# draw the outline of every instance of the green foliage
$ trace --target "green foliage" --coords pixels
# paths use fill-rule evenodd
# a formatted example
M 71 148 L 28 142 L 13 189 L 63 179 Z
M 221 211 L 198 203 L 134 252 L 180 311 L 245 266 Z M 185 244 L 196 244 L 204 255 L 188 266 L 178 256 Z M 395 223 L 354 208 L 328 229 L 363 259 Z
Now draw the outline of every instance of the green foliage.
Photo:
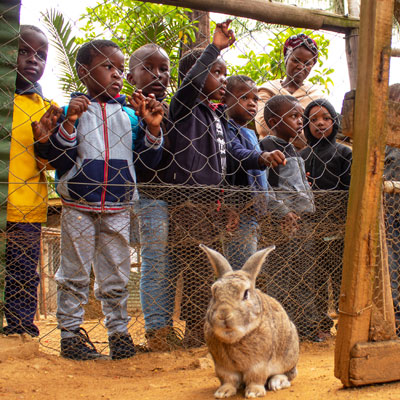
M 50 33 L 50 40 L 56 50 L 56 57 L 60 71 L 59 82 L 61 90 L 68 95 L 72 92 L 77 91 L 83 91 L 84 87 L 79 79 L 74 65 L 77 51 L 79 47 L 74 36 L 72 34 L 72 27 L 70 23 L 64 19 L 64 16 L 56 10 L 52 9 L 42 13 L 44 23 L 49 31 Z
M 257 32 L 263 35 L 263 38 L 268 37 L 266 48 L 270 51 L 266 52 L 257 52 L 250 50 L 244 54 L 238 55 L 238 59 L 245 60 L 245 65 L 229 65 L 229 74 L 242 74 L 250 76 L 259 86 L 269 80 L 280 79 L 285 76 L 285 67 L 283 53 L 283 45 L 288 37 L 301 33 L 305 33 L 316 41 L 319 49 L 319 55 L 317 65 L 313 70 L 311 81 L 315 84 L 320 84 L 329 94 L 329 85 L 333 85 L 333 81 L 328 75 L 332 73 L 334 69 L 328 68 L 321 69 L 328 56 L 328 48 L 330 41 L 321 34 L 308 30 L 297 28 L 288 28 L 282 31 L 282 27 L 273 27 L 264 25 L 253 31 L 250 36 Z M 246 32 L 245 21 L 241 22 L 243 32 Z
M 116 1 L 99 4 L 93 9 L 87 7 L 87 14 L 81 17 L 86 23 L 82 29 L 85 33 L 85 40 L 97 38 L 104 38 L 104 32 L 108 32 L 109 37 L 121 47 L 128 58 L 138 48 L 148 43 L 156 43 L 167 51 L 170 57 L 171 63 L 171 84 L 172 88 L 177 88 L 177 72 L 176 68 L 181 54 L 181 40 L 185 41 L 189 39 L 195 41 L 196 26 L 190 20 L 187 13 L 191 9 L 168 6 L 129 0 L 114 0 Z M 131 93 L 132 89 L 127 83 L 121 93 Z
M 115 0 L 98 3 L 94 8 L 87 8 L 86 14 L 81 17 L 83 37 L 75 37 L 72 33 L 72 25 L 64 19 L 62 14 L 54 10 L 47 11 L 42 15 L 51 35 L 51 40 L 57 51 L 57 59 L 61 72 L 59 78 L 61 89 L 68 95 L 74 91 L 85 91 L 84 87 L 78 78 L 74 66 L 76 54 L 80 44 L 96 38 L 111 39 L 121 47 L 128 58 L 137 49 L 147 43 L 156 43 L 166 50 L 171 60 L 171 91 L 175 93 L 178 83 L 177 69 L 181 53 L 182 44 L 195 40 L 197 28 L 188 16 L 188 9 L 129 0 Z M 316 40 L 320 51 L 318 65 L 313 70 L 311 81 L 324 87 L 327 92 L 333 83 L 329 76 L 334 70 L 322 66 L 327 57 L 329 41 L 321 34 L 307 30 L 270 25 L 242 18 L 233 18 L 232 26 L 238 41 L 248 41 L 248 48 L 252 49 L 243 54 L 238 55 L 228 67 L 229 74 L 244 74 L 249 76 L 258 84 L 283 77 L 285 73 L 282 48 L 285 41 L 289 36 L 303 32 Z M 266 46 L 260 51 L 255 50 L 254 39 L 261 37 Z M 126 81 L 122 93 L 128 94 L 132 93 L 132 88 Z M 211 23 L 211 29 L 215 29 L 215 24 Z
M 74 91 L 85 91 L 84 87 L 78 78 L 74 65 L 77 51 L 80 45 L 88 40 L 99 39 L 111 39 L 120 46 L 129 59 L 130 54 L 143 45 L 149 43 L 156 43 L 166 50 L 171 60 L 171 85 L 174 91 L 177 86 L 177 67 L 180 56 L 181 42 L 189 39 L 195 42 L 196 25 L 192 23 L 186 13 L 190 9 L 166 6 L 129 0 L 115 0 L 111 2 L 98 3 L 95 8 L 86 8 L 87 14 L 83 15 L 80 20 L 84 22 L 84 26 L 80 30 L 85 34 L 81 37 L 71 36 L 72 25 L 63 18 L 62 14 L 52 9 L 43 14 L 46 25 L 51 35 L 51 41 L 55 45 L 57 53 L 57 60 L 60 66 L 60 74 L 59 78 L 63 92 L 68 95 Z M 125 81 L 122 93 L 132 93 L 132 87 Z

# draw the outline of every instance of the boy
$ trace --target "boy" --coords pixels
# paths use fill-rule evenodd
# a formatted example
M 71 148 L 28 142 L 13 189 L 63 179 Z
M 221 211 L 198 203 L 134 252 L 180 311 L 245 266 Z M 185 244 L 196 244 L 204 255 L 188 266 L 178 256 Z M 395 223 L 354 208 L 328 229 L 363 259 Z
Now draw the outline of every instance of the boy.
M 127 312 L 128 291 L 127 287 L 130 271 L 129 233 L 130 223 L 130 209 L 136 196 L 132 149 L 137 118 L 125 106 L 125 96 L 119 95 L 123 82 L 124 56 L 118 45 L 108 40 L 93 40 L 83 45 L 77 53 L 76 66 L 79 77 L 88 90 L 87 94 L 73 94 L 68 108 L 64 110 L 63 121 L 50 138 L 48 156 L 51 163 L 58 171 L 60 176 L 57 188 L 63 203 L 61 226 L 61 263 L 56 275 L 58 286 L 58 304 L 57 315 L 61 336 L 61 356 L 72 359 L 83 360 L 102 358 L 91 342 L 86 332 L 80 326 L 83 321 L 83 304 L 88 302 L 90 272 L 92 263 L 96 279 L 95 296 L 101 301 L 112 359 L 128 358 L 135 354 L 135 349 L 127 327 L 130 319 Z M 135 94 L 128 100 L 146 125 L 141 146 L 149 149 L 148 156 L 158 160 L 161 147 L 160 125 L 163 115 L 162 108 L 154 98 L 146 98 L 141 94 Z
M 212 101 L 221 101 L 226 91 L 226 64 L 220 56 L 220 52 L 234 43 L 235 39 L 233 31 L 229 29 L 230 19 L 216 26 L 212 43 L 205 49 L 195 49 L 183 56 L 179 64 L 179 73 L 182 83 L 171 101 L 169 116 L 171 127 L 168 134 L 169 142 L 169 157 L 163 178 L 164 182 L 174 184 L 196 185 L 196 188 L 177 191 L 173 209 L 176 214 L 170 221 L 179 221 L 175 228 L 171 228 L 175 236 L 171 242 L 174 247 L 172 264 L 183 276 L 183 294 L 181 310 L 181 318 L 186 321 L 185 335 L 183 344 L 187 347 L 194 347 L 203 344 L 203 320 L 209 299 L 209 292 L 213 277 L 211 269 L 205 269 L 208 260 L 197 244 L 203 243 L 210 247 L 217 247 L 220 240 L 221 229 L 225 227 L 224 215 L 222 211 L 223 195 L 222 185 L 227 183 L 227 172 L 231 170 L 231 157 L 227 157 L 226 142 L 226 122 L 222 115 L 224 107 Z M 253 157 L 251 161 L 254 168 L 259 166 L 258 157 Z M 270 163 L 273 157 L 263 157 L 263 162 Z M 242 160 L 238 154 L 237 159 Z
M 42 76 L 45 68 L 48 51 L 48 41 L 46 36 L 39 28 L 29 25 L 21 25 L 17 64 L 16 91 L 14 101 L 13 125 L 11 138 L 8 186 L 7 215 L 6 271 L 5 282 L 5 316 L 8 324 L 4 328 L 4 334 L 19 334 L 26 333 L 34 337 L 39 335 L 39 330 L 34 323 L 34 317 L 37 306 L 37 289 L 39 282 L 39 276 L 36 271 L 40 255 L 41 224 L 47 221 L 47 185 L 41 161 L 35 157 L 33 146 L 34 140 L 31 124 L 32 118 L 46 120 L 55 107 L 44 98 L 38 82 Z
M 329 281 L 331 281 L 335 311 L 338 307 L 341 281 L 342 260 L 344 245 L 343 229 L 345 224 L 352 157 L 352 151 L 350 147 L 336 142 L 336 137 L 339 127 L 339 121 L 337 113 L 331 103 L 325 99 L 317 99 L 308 104 L 304 112 L 304 133 L 309 146 L 300 153 L 305 162 L 305 169 L 313 190 L 322 191 L 320 201 L 316 202 L 317 206 L 317 214 L 316 219 L 320 230 L 324 230 L 315 241 L 316 250 L 318 257 L 316 262 L 317 268 L 315 272 L 315 286 L 320 295 L 318 301 L 318 311 L 319 337 L 323 340 L 331 336 L 330 332 L 333 325 L 333 321 L 328 314 L 329 297 L 328 288 Z
M 230 183 L 235 186 L 251 188 L 247 192 L 242 191 L 239 201 L 243 208 L 239 212 L 240 216 L 235 227 L 231 225 L 232 237 L 225 246 L 225 253 L 233 269 L 240 269 L 251 255 L 257 251 L 257 233 L 258 227 L 257 216 L 265 215 L 267 211 L 271 211 L 280 218 L 285 217 L 284 222 L 296 224 L 297 216 L 289 211 L 284 204 L 275 200 L 268 186 L 265 170 L 265 163 L 263 157 L 273 157 L 272 162 L 266 165 L 273 167 L 286 162 L 283 153 L 279 150 L 275 150 L 270 153 L 261 151 L 255 132 L 247 127 L 257 114 L 258 92 L 256 84 L 251 78 L 241 75 L 228 77 L 224 102 L 226 106 L 226 113 L 229 118 L 228 123 L 228 153 L 232 149 L 243 158 L 240 161 L 233 157 L 235 165 L 234 172 L 230 177 Z M 258 168 L 249 165 L 253 157 L 258 161 Z M 246 203 L 254 204 L 250 208 Z
M 146 337 L 147 341 L 146 348 L 152 351 L 168 351 L 180 346 L 180 341 L 173 326 L 172 316 L 174 307 L 175 293 L 172 282 L 175 280 L 169 268 L 168 249 L 168 234 L 169 228 L 168 205 L 162 194 L 159 186 L 162 182 L 159 175 L 162 170 L 152 168 L 143 163 L 139 154 L 135 162 L 135 166 L 140 197 L 138 208 L 135 210 L 139 221 L 139 231 L 141 250 L 141 269 L 140 292 L 141 302 L 145 323 Z M 129 65 L 128 82 L 136 87 L 136 91 L 140 91 L 146 96 L 153 94 L 163 107 L 165 115 L 162 125 L 164 136 L 164 156 L 167 150 L 167 126 L 168 104 L 164 101 L 170 81 L 170 60 L 165 50 L 155 44 L 146 44 L 138 49 L 131 55 Z M 165 163 L 161 162 L 161 166 Z
M 267 151 L 280 150 L 286 156 L 286 165 L 282 164 L 269 170 L 268 181 L 275 192 L 277 200 L 282 200 L 287 208 L 301 218 L 301 222 L 295 235 L 291 233 L 287 242 L 278 245 L 269 264 L 269 269 L 274 266 L 274 271 L 266 271 L 266 275 L 274 278 L 268 282 L 267 292 L 281 302 L 298 329 L 300 337 L 304 340 L 311 340 L 318 341 L 318 330 L 316 324 L 316 312 L 314 304 L 314 276 L 310 257 L 313 253 L 313 243 L 309 238 L 310 232 L 308 219 L 315 211 L 313 195 L 306 178 L 303 159 L 299 156 L 291 142 L 303 130 L 303 108 L 295 97 L 284 95 L 273 96 L 266 104 L 264 111 L 264 118 L 274 135 L 265 137 L 260 143 L 260 148 Z

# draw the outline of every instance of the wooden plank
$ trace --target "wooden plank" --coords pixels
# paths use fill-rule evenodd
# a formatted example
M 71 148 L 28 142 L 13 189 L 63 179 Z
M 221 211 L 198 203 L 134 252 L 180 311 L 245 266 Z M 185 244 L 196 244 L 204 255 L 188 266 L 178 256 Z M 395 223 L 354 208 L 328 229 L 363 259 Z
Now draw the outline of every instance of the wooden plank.
M 358 343 L 352 348 L 350 359 L 350 381 L 352 386 L 358 386 L 376 383 L 390 382 L 400 380 L 400 340 L 390 340 L 392 341 Z
M 400 148 L 400 103 L 388 100 L 387 121 L 388 127 L 386 139 L 386 144 L 395 147 Z M 346 93 L 343 100 L 342 109 L 341 113 L 343 117 L 342 120 L 342 133 L 346 136 L 352 138 L 354 129 L 354 120 L 355 100 L 356 90 L 351 91 Z
M 381 204 L 379 216 L 379 247 L 378 266 L 375 275 L 373 297 L 373 303 L 370 327 L 369 338 L 370 341 L 383 341 L 397 338 L 396 331 L 394 309 L 391 289 L 387 247 L 386 240 L 386 235 L 384 219 L 385 217 L 383 204 Z
M 393 11 L 393 0 L 382 1 L 378 0 L 363 0 L 361 4 L 357 89 L 355 100 L 352 177 L 349 198 L 344 250 L 342 282 L 339 309 L 338 331 L 335 350 L 335 376 L 339 378 L 345 386 L 353 386 L 349 375 L 350 363 L 350 352 L 356 343 L 368 341 L 372 304 L 373 278 L 376 266 L 377 248 L 379 243 L 378 226 L 378 210 L 380 202 L 385 141 L 391 34 Z
M 249 4 L 248 0 L 150 0 L 146 2 L 158 3 L 180 7 L 186 7 L 199 10 L 226 14 L 234 16 L 249 18 L 268 23 L 298 27 L 317 30 L 321 29 L 334 32 L 345 33 L 352 28 L 358 28 L 359 24 L 359 19 L 354 17 L 343 16 L 319 10 L 307 9 L 295 6 L 271 2 L 264 0 L 252 0 Z

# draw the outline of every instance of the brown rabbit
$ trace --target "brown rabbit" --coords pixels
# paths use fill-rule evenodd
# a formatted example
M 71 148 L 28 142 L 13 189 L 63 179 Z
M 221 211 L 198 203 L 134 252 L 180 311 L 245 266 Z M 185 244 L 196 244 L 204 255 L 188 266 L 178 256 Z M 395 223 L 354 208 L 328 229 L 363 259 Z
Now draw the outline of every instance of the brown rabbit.
M 257 252 L 249 258 L 240 271 L 233 271 L 227 260 L 219 253 L 203 245 L 200 245 L 207 255 L 219 279 L 212 286 L 212 297 L 207 312 L 204 330 L 206 342 L 214 361 L 216 374 L 222 384 L 214 394 L 215 398 L 223 398 L 233 396 L 241 385 L 245 384 L 245 398 L 251 398 L 260 397 L 266 394 L 265 386 L 270 390 L 277 390 L 289 387 L 291 382 L 297 375 L 296 365 L 299 357 L 299 341 L 296 328 L 279 302 L 255 288 L 255 281 L 265 259 L 276 246 L 272 246 Z

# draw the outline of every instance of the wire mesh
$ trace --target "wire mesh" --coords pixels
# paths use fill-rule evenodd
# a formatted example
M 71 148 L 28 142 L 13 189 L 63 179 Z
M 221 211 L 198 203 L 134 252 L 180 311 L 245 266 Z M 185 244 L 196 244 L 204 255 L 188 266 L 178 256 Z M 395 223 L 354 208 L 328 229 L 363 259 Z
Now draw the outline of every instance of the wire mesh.
M 91 8 L 83 18 L 86 23 L 76 35 L 80 38 L 65 48 L 74 64 L 78 48 L 91 38 L 111 39 L 118 46 L 98 42 L 74 65 L 62 71 L 59 80 L 65 93 L 83 91 L 92 97 L 70 130 L 62 119 L 74 114 L 64 107 L 53 132 L 52 124 L 41 127 L 40 135 L 52 133 L 50 140 L 41 136 L 34 147 L 31 123 L 40 119 L 54 102 L 49 101 L 23 79 L 35 80 L 21 60 L 12 69 L 18 71 L 17 85 L 23 88 L 8 100 L 14 103 L 13 128 L 7 134 L 11 143 L 7 207 L 5 267 L 5 333 L 26 333 L 39 338 L 44 349 L 73 359 L 97 358 L 109 353 L 113 359 L 133 356 L 135 351 L 162 351 L 203 345 L 203 323 L 215 275 L 199 243 L 222 252 L 236 270 L 257 250 L 271 244 L 277 245 L 258 276 L 257 287 L 281 301 L 296 326 L 302 340 L 320 341 L 334 335 L 338 309 L 351 159 L 351 143 L 341 136 L 338 119 L 330 102 L 314 103 L 303 122 L 303 112 L 314 99 L 330 99 L 331 75 L 345 52 L 331 62 L 329 43 L 344 41 L 342 36 L 307 30 L 305 42 L 301 30 L 234 18 L 231 25 L 236 34 L 236 46 L 221 51 L 225 61 L 220 61 L 218 47 L 207 47 L 224 16 L 141 2 L 106 1 Z M 138 118 L 122 94 L 131 94 L 139 88 L 146 97 L 152 92 L 163 107 L 162 142 L 148 130 L 155 121 L 142 113 Z M 398 233 L 396 195 L 385 199 L 389 262 L 394 296 L 399 285 L 396 265 Z M 44 60 L 35 60 L 39 52 L 32 38 L 43 38 L 43 33 L 25 27 L 14 36 L 25 49 L 31 70 Z M 263 142 L 264 105 L 277 94 L 295 96 L 285 113 L 279 107 L 270 118 L 267 141 Z M 70 21 L 49 13 L 43 18 L 53 40 Z M 280 151 L 286 156 L 286 164 L 272 169 L 262 157 L 263 152 Z M 322 109 L 331 125 L 319 127 L 313 116 Z M 295 129 L 286 118 L 299 106 L 302 110 Z M 225 86 L 225 75 L 248 75 L 252 80 L 232 80 Z M 43 157 L 57 170 L 56 174 L 43 170 Z M 209 89 L 205 80 L 211 74 L 215 77 Z M 293 141 L 280 141 L 290 130 Z M 323 135 L 336 126 L 329 141 Z M 127 64 L 121 53 L 133 57 Z M 77 105 L 67 101 L 70 110 Z M 114 70 L 108 75 L 102 69 Z

